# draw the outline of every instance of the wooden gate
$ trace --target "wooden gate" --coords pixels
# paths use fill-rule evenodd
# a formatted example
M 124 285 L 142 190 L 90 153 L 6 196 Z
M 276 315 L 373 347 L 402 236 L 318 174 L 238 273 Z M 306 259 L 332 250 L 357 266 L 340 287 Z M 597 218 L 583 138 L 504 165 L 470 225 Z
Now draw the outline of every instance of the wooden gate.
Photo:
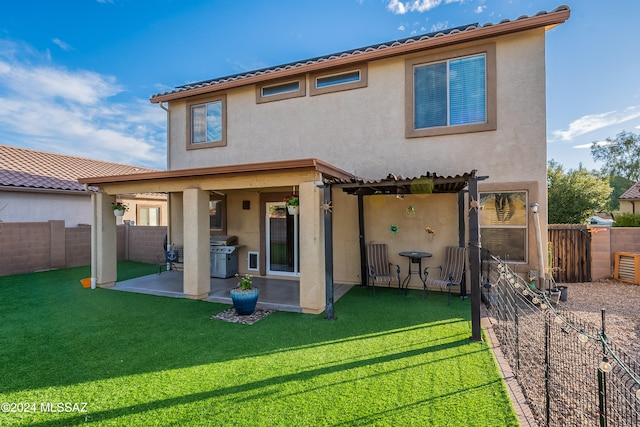
M 565 224 L 561 225 L 548 225 L 549 257 L 549 263 L 552 270 L 555 281 L 559 283 L 565 283 L 586 282 L 591 281 L 591 235 L 588 229 L 585 225 Z

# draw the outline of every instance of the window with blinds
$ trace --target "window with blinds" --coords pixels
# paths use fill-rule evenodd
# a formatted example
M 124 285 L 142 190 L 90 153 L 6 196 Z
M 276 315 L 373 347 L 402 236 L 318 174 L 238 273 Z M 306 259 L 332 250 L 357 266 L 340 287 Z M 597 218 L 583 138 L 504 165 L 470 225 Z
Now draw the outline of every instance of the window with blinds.
M 454 59 L 432 64 L 418 66 L 414 67 L 414 85 L 415 89 L 414 104 L 414 125 L 416 129 L 428 128 L 442 126 L 451 126 L 486 122 L 487 114 L 486 95 L 486 62 L 485 53 L 467 57 Z
M 426 56 L 409 58 L 405 61 L 406 133 L 407 138 L 496 130 L 497 126 L 496 111 L 496 51 L 494 43 L 450 51 L 445 50 Z

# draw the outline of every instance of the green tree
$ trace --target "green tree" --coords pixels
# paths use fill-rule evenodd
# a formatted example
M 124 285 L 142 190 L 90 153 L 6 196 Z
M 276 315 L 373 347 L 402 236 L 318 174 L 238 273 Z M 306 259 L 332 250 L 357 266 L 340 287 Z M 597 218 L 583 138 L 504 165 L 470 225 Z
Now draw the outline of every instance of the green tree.
M 619 197 L 631 187 L 635 182 L 620 176 L 609 176 L 608 178 L 612 191 L 610 196 L 609 205 L 606 211 L 612 213 L 618 211 L 620 207 Z
M 602 178 L 587 170 L 580 165 L 577 170 L 569 170 L 565 173 L 563 166 L 551 159 L 548 164 L 547 178 L 548 182 L 548 220 L 550 224 L 576 224 L 585 223 L 589 217 L 596 212 L 600 212 L 606 209 L 612 189 L 609 183 L 608 177 Z
M 640 180 L 640 136 L 630 132 L 621 131 L 614 139 L 607 138 L 605 144 L 600 144 L 593 142 L 591 146 L 591 153 L 594 160 L 604 162 L 601 172 L 606 175 L 611 176 L 619 176 L 629 180 L 634 183 Z

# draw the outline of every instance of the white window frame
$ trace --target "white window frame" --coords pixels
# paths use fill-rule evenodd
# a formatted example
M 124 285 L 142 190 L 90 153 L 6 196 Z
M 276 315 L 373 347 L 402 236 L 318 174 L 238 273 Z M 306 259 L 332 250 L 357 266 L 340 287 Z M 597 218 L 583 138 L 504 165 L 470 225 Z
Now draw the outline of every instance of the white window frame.
M 314 96 L 334 92 L 349 90 L 367 87 L 368 83 L 368 69 L 367 64 L 359 64 L 361 65 L 340 68 L 334 70 L 314 73 L 310 75 L 310 95 Z M 323 85 L 318 85 L 318 81 L 320 80 L 347 74 L 356 73 L 357 71 L 359 78 L 356 80 L 352 80 L 343 82 L 339 82 Z
M 271 81 L 256 85 L 256 103 L 258 104 L 306 96 L 306 80 L 305 76 L 300 76 L 296 78 L 289 78 L 285 80 Z M 276 93 L 265 95 L 264 90 L 278 88 L 279 86 L 283 89 Z M 287 86 L 293 83 L 298 83 L 298 90 L 290 90 L 286 88 Z
M 226 146 L 227 144 L 226 136 L 227 132 L 226 105 L 226 95 L 220 95 L 215 97 L 199 98 L 193 100 L 187 103 L 187 121 L 186 126 L 187 130 L 186 134 L 187 150 L 216 147 Z M 193 113 L 194 108 L 205 106 L 215 103 L 220 103 L 221 115 L 220 119 L 221 133 L 220 139 L 213 141 L 197 142 L 193 142 L 193 138 L 192 131 L 195 119 Z

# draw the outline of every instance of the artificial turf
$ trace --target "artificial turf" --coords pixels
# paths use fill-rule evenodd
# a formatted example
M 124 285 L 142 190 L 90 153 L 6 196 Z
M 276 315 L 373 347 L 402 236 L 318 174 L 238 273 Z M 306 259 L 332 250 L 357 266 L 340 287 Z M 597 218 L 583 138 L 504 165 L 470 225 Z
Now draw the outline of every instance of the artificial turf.
M 516 426 L 518 422 L 487 344 L 470 341 L 470 302 L 454 299 L 449 307 L 445 294 L 431 292 L 424 300 L 421 292 L 400 293 L 397 289 L 380 288 L 374 297 L 369 290 L 355 287 L 335 304 L 336 320 L 328 321 L 322 315 L 276 312 L 251 326 L 210 319 L 211 315 L 227 309 L 229 305 L 81 287 L 79 280 L 89 275 L 88 267 L 0 277 L 0 401 L 9 403 L 0 413 L 0 425 L 50 426 L 91 424 L 105 426 L 225 426 Z M 119 279 L 156 272 L 154 266 L 127 262 L 118 264 Z

